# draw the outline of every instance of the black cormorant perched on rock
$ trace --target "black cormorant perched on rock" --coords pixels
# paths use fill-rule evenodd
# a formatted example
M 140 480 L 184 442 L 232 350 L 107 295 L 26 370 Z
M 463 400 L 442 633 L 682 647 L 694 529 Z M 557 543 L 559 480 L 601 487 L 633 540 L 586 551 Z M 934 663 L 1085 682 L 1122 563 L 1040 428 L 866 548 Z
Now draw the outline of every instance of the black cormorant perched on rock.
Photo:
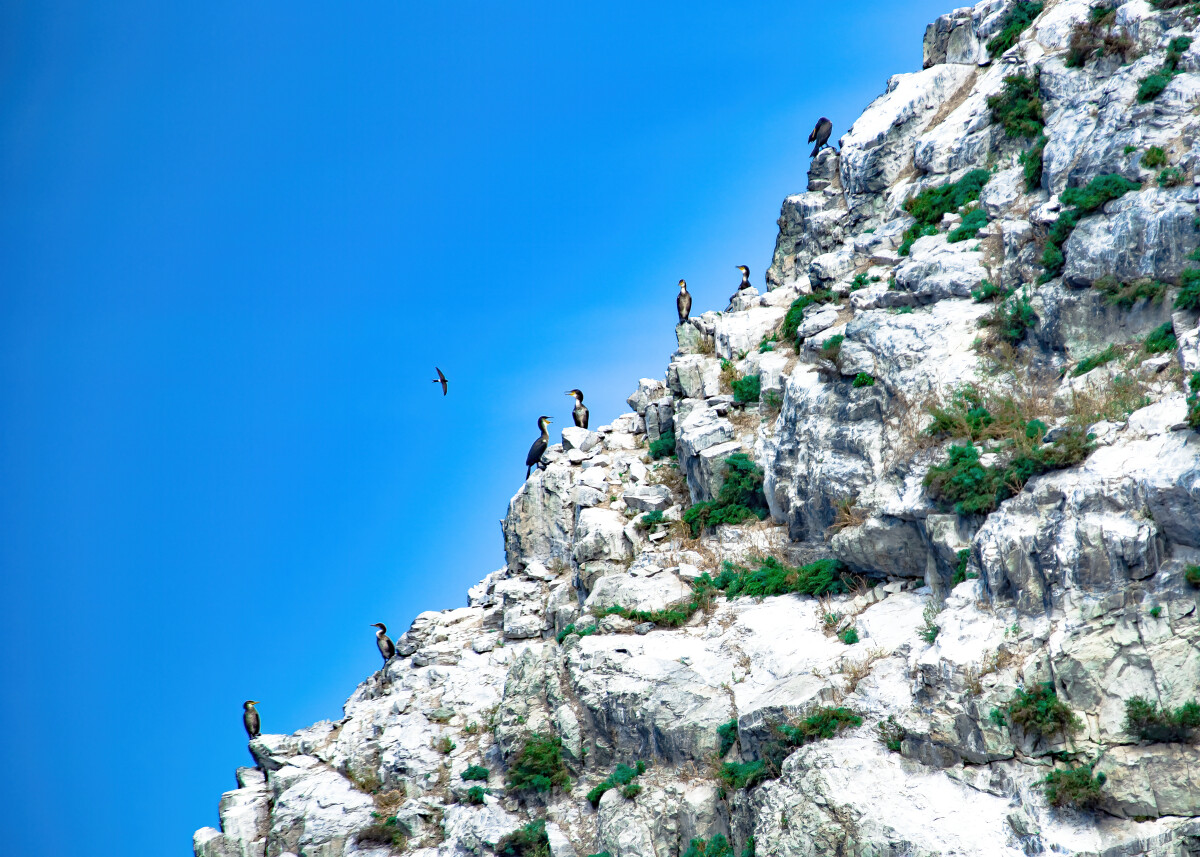
M 260 717 L 254 706 L 258 705 L 258 701 L 244 701 L 243 723 L 248 735 L 251 740 L 260 736 Z
M 736 268 L 742 273 L 742 279 L 737 290 L 739 292 L 745 289 L 751 288 L 750 277 L 750 272 L 748 267 L 744 265 L 740 265 Z
M 378 628 L 376 635 L 378 648 L 386 666 L 387 662 L 395 655 L 395 647 L 393 641 L 387 636 L 386 627 L 383 623 L 375 623 L 370 626 Z
M 680 292 L 677 298 L 677 307 L 680 325 L 688 321 L 692 304 L 692 297 L 688 291 L 686 281 L 682 279 L 679 282 Z
M 541 416 L 538 420 L 538 425 L 541 435 L 532 445 L 527 456 L 527 480 L 533 467 L 539 463 L 549 444 L 548 424 L 552 422 L 551 418 L 547 416 Z
M 436 383 L 440 383 L 441 385 L 444 397 L 447 393 L 448 387 L 448 380 L 439 368 L 435 367 L 438 377 L 431 382 Z
M 581 390 L 577 389 L 566 391 L 566 394 L 575 398 L 576 404 L 572 411 L 575 425 L 584 429 L 588 429 L 589 411 L 583 404 L 584 396 Z
M 833 127 L 831 121 L 825 117 L 821 117 L 810 136 L 808 142 L 815 142 L 815 146 L 810 156 L 815 158 L 822 148 L 827 146 Z

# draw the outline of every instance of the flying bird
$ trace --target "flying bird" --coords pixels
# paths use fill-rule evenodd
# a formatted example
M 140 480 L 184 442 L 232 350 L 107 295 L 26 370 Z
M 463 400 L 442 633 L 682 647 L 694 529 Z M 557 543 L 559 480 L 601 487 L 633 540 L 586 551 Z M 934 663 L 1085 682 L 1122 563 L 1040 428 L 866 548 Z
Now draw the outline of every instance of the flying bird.
M 679 282 L 680 292 L 677 298 L 677 308 L 680 324 L 686 323 L 688 320 L 692 303 L 692 297 L 688 291 L 686 281 L 682 279 Z
M 581 390 L 575 389 L 566 391 L 566 395 L 574 397 L 576 401 L 575 407 L 573 409 L 573 417 L 576 426 L 586 429 L 588 428 L 589 412 L 583 403 L 584 395 Z
M 821 117 L 815 127 L 807 142 L 815 142 L 816 144 L 811 154 L 814 159 L 823 147 L 827 146 L 833 127 L 831 121 L 825 117 Z
M 370 626 L 378 629 L 376 633 L 377 642 L 377 646 L 384 661 L 385 666 L 395 654 L 395 647 L 393 641 L 387 636 L 385 623 L 375 623 Z
M 547 448 L 549 443 L 548 424 L 552 422 L 551 418 L 547 416 L 541 416 L 538 420 L 538 426 L 541 433 L 540 437 L 534 442 L 529 451 L 526 462 L 527 466 L 527 480 L 534 465 L 538 465 Z
M 255 707 L 258 703 L 258 701 L 244 701 L 243 723 L 248 735 L 251 740 L 260 736 L 260 717 Z
M 443 394 L 445 396 L 448 390 L 448 380 L 439 368 L 435 367 L 437 372 L 438 378 L 432 380 L 432 383 L 440 383 L 442 388 Z

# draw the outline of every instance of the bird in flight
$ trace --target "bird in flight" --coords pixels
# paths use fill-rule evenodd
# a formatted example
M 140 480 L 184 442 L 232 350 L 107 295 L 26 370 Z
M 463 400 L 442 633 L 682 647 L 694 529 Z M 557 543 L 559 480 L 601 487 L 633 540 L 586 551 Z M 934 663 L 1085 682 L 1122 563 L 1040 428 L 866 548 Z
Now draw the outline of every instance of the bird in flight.
M 435 367 L 437 372 L 438 378 L 432 380 L 432 383 L 440 383 L 442 388 L 443 394 L 445 396 L 448 390 L 448 380 L 440 369 L 440 368 Z

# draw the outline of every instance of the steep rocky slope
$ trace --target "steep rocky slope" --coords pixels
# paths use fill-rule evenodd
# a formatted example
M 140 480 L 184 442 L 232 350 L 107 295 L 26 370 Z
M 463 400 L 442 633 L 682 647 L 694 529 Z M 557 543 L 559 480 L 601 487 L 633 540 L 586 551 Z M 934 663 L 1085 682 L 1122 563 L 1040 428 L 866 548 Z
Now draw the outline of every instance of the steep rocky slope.
M 258 768 L 244 768 L 220 805 L 221 828 L 196 832 L 197 857 L 432 854 L 679 855 L 1200 854 L 1200 751 L 1192 742 L 1200 690 L 1200 435 L 1200 353 L 1197 188 L 1200 70 L 1196 4 L 986 1 L 939 18 L 925 33 L 925 70 L 896 76 L 839 143 L 812 162 L 808 191 L 785 200 L 768 293 L 741 292 L 730 307 L 684 324 L 664 381 L 642 379 L 625 416 L 593 432 L 570 428 L 512 500 L 503 525 L 507 563 L 470 590 L 466 608 L 421 614 L 398 642 L 398 657 L 353 692 L 342 720 L 251 742 Z M 615 788 L 588 794 L 616 771 Z

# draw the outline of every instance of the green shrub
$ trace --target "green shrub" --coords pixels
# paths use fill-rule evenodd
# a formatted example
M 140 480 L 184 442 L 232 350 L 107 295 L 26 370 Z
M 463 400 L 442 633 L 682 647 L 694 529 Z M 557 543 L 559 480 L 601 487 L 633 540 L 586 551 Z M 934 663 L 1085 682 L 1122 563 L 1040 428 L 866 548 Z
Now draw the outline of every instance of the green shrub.
M 912 244 L 919 237 L 936 234 L 938 224 L 945 214 L 956 211 L 977 200 L 982 189 L 992 175 L 988 170 L 978 169 L 968 173 L 958 181 L 925 189 L 904 203 L 904 209 L 917 220 L 904 234 L 904 241 L 899 250 L 900 255 L 907 256 Z
M 769 512 L 763 490 L 764 473 L 745 453 L 737 453 L 726 458 L 726 476 L 716 499 L 695 504 L 684 512 L 683 520 L 689 527 L 693 538 L 697 537 L 706 529 L 722 524 L 737 524 L 754 517 L 764 520 Z
M 594 624 L 582 629 L 577 628 L 573 622 L 561 630 L 556 636 L 556 640 L 560 645 L 568 635 L 575 634 L 581 637 L 591 636 L 599 632 L 599 626 Z
M 356 843 L 361 846 L 379 845 L 400 851 L 406 850 L 408 844 L 407 831 L 396 816 L 389 816 L 382 822 L 376 822 L 358 831 L 355 835 Z M 379 818 L 379 813 L 372 813 L 373 817 Z
M 876 379 L 871 374 L 859 372 L 852 382 L 852 386 L 855 388 L 874 386 Z
M 552 857 L 544 818 L 527 824 L 504 836 L 497 842 L 494 850 L 497 857 Z
M 1188 565 L 1185 570 L 1185 579 L 1188 584 L 1194 588 L 1200 588 L 1200 565 Z
M 915 241 L 922 237 L 937 235 L 937 227 L 933 225 L 915 224 L 903 233 L 903 240 L 898 249 L 898 254 L 904 257 L 908 256 Z M 894 288 L 894 277 L 890 282 L 890 286 Z
M 779 391 L 773 390 L 768 390 L 764 395 L 762 400 L 769 411 L 779 411 L 782 407 L 782 397 Z
M 633 767 L 622 764 L 618 764 L 613 773 L 603 781 L 588 792 L 587 799 L 594 807 L 598 805 L 604 793 L 613 788 L 629 786 L 636 777 L 645 772 L 646 768 L 645 762 L 637 761 Z M 640 792 L 640 787 L 631 795 L 626 795 L 630 797 Z
M 1123 727 L 1126 733 L 1137 737 L 1141 740 L 1159 743 L 1189 742 L 1195 729 L 1200 726 L 1200 704 L 1194 699 L 1189 701 L 1174 711 L 1159 708 L 1157 704 L 1139 695 L 1127 700 L 1125 707 L 1125 721 Z
M 979 326 L 993 329 L 1001 340 L 1015 347 L 1024 339 L 1028 331 L 1036 325 L 1037 319 L 1029 293 L 1025 291 L 999 303 L 994 310 L 979 320 Z
M 935 605 L 929 603 L 923 611 L 923 622 L 918 631 L 918 636 L 928 644 L 932 645 L 940 632 L 940 626 L 935 621 L 939 611 Z
M 859 727 L 862 723 L 862 718 L 850 709 L 843 707 L 819 707 L 814 709 L 805 717 L 795 724 L 778 724 L 772 727 L 772 738 L 764 742 L 761 748 L 761 758 L 746 763 L 732 762 L 724 763 L 718 771 L 718 779 L 729 788 L 735 789 L 750 788 L 767 779 L 774 779 L 779 776 L 783 762 L 796 748 L 815 741 L 831 739 L 846 728 Z
M 845 336 L 841 334 L 837 334 L 828 338 L 823 344 L 820 350 L 820 356 L 825 359 L 832 361 L 836 361 L 839 355 Z
M 1172 71 L 1178 71 L 1178 64 L 1182 59 L 1183 55 L 1190 47 L 1193 40 L 1187 36 L 1180 36 L 1173 39 L 1168 45 L 1168 49 L 1164 64 L 1168 68 Z
M 1141 81 L 1137 95 L 1137 101 L 1144 103 L 1154 100 L 1164 91 L 1175 75 L 1179 73 L 1178 65 L 1183 55 L 1191 45 L 1192 41 L 1189 37 L 1181 36 L 1174 39 L 1169 43 L 1167 52 L 1162 66 Z
M 1036 685 L 1029 691 L 1018 688 L 1015 694 L 1006 707 L 1009 716 L 1015 725 L 1020 725 L 1027 734 L 1038 734 L 1044 737 L 1072 734 L 1082 728 L 1082 724 L 1070 709 L 1059 700 L 1052 684 L 1046 682 Z
M 1141 165 L 1149 169 L 1167 166 L 1168 161 L 1164 148 L 1153 146 L 1147 149 L 1140 161 Z
M 1086 358 L 1079 363 L 1071 373 L 1072 377 L 1078 377 L 1089 372 L 1118 358 L 1120 354 L 1115 345 L 1110 345 L 1104 350 L 1093 356 Z
M 462 780 L 467 781 L 487 781 L 490 776 L 490 772 L 488 768 L 480 765 L 470 765 L 461 775 Z
M 435 748 L 444 755 L 449 755 L 456 747 L 455 742 L 448 736 L 443 736 L 435 743 Z
M 1063 211 L 1049 230 L 1041 264 L 1047 270 L 1042 279 L 1042 283 L 1056 276 L 1066 261 L 1061 249 L 1082 217 L 1097 210 L 1110 201 L 1118 198 L 1131 191 L 1140 189 L 1140 185 L 1117 174 L 1108 174 L 1094 178 L 1085 188 L 1069 188 L 1060 195 L 1061 204 L 1075 207 Z
M 1008 297 L 1013 291 L 997 285 L 988 280 L 981 280 L 979 288 L 975 289 L 971 292 L 974 302 L 978 303 L 982 303 L 990 301 L 1002 300 Z
M 742 852 L 741 857 L 756 857 L 756 841 L 754 835 L 748 836 Z
M 1200 371 L 1193 371 L 1189 378 L 1189 392 L 1186 400 L 1188 408 L 1187 421 L 1192 429 L 1200 430 Z M 1199 579 L 1195 585 L 1200 585 Z M 1200 572 L 1196 576 L 1200 579 Z M 1189 575 L 1189 583 L 1192 579 Z M 1190 568 L 1197 568 L 1195 565 Z
M 1039 135 L 1030 149 L 1019 156 L 1019 161 L 1023 169 L 1026 191 L 1033 192 L 1041 186 L 1043 173 L 1044 153 L 1048 139 L 1044 133 Z
M 652 530 L 656 527 L 666 522 L 665 513 L 661 510 L 653 510 L 642 515 L 639 519 L 637 525 L 640 529 L 647 530 Z
M 759 374 L 748 375 L 734 381 L 732 385 L 735 401 L 742 404 L 759 401 L 761 394 L 761 379 Z
M 907 732 L 899 723 L 892 714 L 887 719 L 879 721 L 876 726 L 879 739 L 890 752 L 901 753 L 902 743 L 907 736 Z
M 1032 423 L 1026 425 L 1026 437 L 1014 436 L 1011 456 L 1007 463 L 984 467 L 981 463 L 979 451 L 970 440 L 966 445 L 951 445 L 946 463 L 931 467 L 924 482 L 932 498 L 950 506 L 960 515 L 987 514 L 995 510 L 1000 503 L 1019 492 L 1030 478 L 1039 474 L 1072 466 L 1085 459 L 1095 446 L 1080 428 L 1071 428 L 1052 444 L 1041 444 L 1041 434 L 1034 432 L 1034 437 L 1028 437 Z
M 1200 269 L 1189 268 L 1181 272 L 1181 287 L 1174 302 L 1175 309 L 1192 310 L 1200 310 Z
M 859 272 L 853 279 L 850 286 L 850 291 L 856 291 L 866 287 L 871 280 L 865 272 Z
M 988 106 L 992 112 L 992 119 L 1004 127 L 1006 136 L 1012 138 L 1022 137 L 1036 140 L 1043 133 L 1044 121 L 1040 92 L 1039 78 L 1036 72 L 1034 78 L 1021 74 L 1005 76 L 1004 81 L 1004 89 L 999 93 L 988 98 Z
M 556 788 L 565 788 L 569 783 L 569 774 L 561 755 L 562 741 L 558 736 L 548 734 L 536 734 L 529 737 L 517 755 L 509 772 L 507 786 L 510 791 L 535 791 L 541 793 L 549 792 Z
M 969 210 L 965 215 L 961 224 L 949 233 L 948 242 L 955 243 L 976 238 L 978 231 L 988 223 L 986 212 L 981 208 L 977 207 Z
M 1137 101 L 1144 103 L 1155 100 L 1166 88 L 1174 77 L 1174 73 L 1165 69 L 1159 69 L 1141 80 L 1137 95 Z
M 466 794 L 468 804 L 481 805 L 485 803 L 485 796 L 491 794 L 490 790 L 484 787 L 476 785 L 469 788 Z
M 595 854 L 589 855 L 589 857 L 612 857 L 611 852 L 606 851 Z
M 783 595 L 792 593 L 818 596 L 848 592 L 851 579 L 848 567 L 837 559 L 824 559 L 795 568 L 784 565 L 772 556 L 759 561 L 759 567 L 753 570 L 727 561 L 723 562 L 721 571 L 714 580 L 706 572 L 698 579 L 697 584 L 723 592 L 729 601 L 742 596 L 760 598 Z
M 1016 44 L 1020 36 L 1032 23 L 1042 11 L 1045 5 L 1041 2 L 1029 2 L 1029 0 L 1022 0 L 1012 7 L 1003 20 L 1000 31 L 986 44 L 990 56 L 995 57 L 1003 53 Z
M 718 750 L 718 757 L 724 757 L 735 744 L 738 737 L 738 721 L 736 717 L 716 728 L 719 743 Z
M 803 319 L 805 310 L 811 305 L 833 302 L 836 296 L 829 290 L 815 290 L 811 293 L 802 295 L 792 303 L 783 321 L 780 334 L 783 339 L 790 341 L 796 338 L 797 330 Z
M 842 631 L 837 635 L 840 641 L 846 645 L 853 645 L 859 642 L 859 638 L 856 629 L 852 627 L 848 627 Z
M 1182 184 L 1184 179 L 1184 174 L 1178 167 L 1168 167 L 1161 171 L 1158 177 L 1157 182 L 1159 186 L 1165 188 L 1176 187 Z
M 1174 351 L 1178 346 L 1172 323 L 1166 322 L 1150 333 L 1144 341 L 1143 349 L 1147 353 L 1154 354 Z
M 759 353 L 766 353 L 774 350 L 774 345 L 778 340 L 778 334 L 772 334 L 768 336 L 764 336 L 760 343 L 759 349 Z
M 652 459 L 656 460 L 675 455 L 676 441 L 675 435 L 673 431 L 669 431 L 660 435 L 658 439 L 650 443 L 649 448 L 649 452 Z
M 1126 309 L 1132 308 L 1139 300 L 1146 299 L 1154 301 L 1161 301 L 1166 291 L 1166 287 L 1163 283 L 1147 279 L 1141 279 L 1128 284 L 1117 281 L 1115 277 L 1107 275 L 1093 282 L 1093 287 L 1105 295 L 1107 303 Z
M 1118 174 L 1106 174 L 1092 179 L 1084 188 L 1069 188 L 1063 191 L 1060 197 L 1062 204 L 1073 206 L 1084 214 L 1093 213 L 1109 202 L 1119 198 L 1127 193 L 1141 189 L 1141 185 Z
M 732 847 L 726 837 L 721 834 L 717 834 L 707 841 L 698 837 L 691 840 L 687 849 L 682 857 L 734 857 Z
M 753 787 L 763 780 L 766 774 L 766 766 L 764 761 L 760 759 L 744 763 L 738 762 L 727 762 L 722 764 L 717 774 L 719 781 L 729 788 L 736 790 Z
M 1070 806 L 1079 809 L 1093 809 L 1103 797 L 1103 787 L 1106 781 L 1104 773 L 1093 775 L 1092 765 L 1052 771 L 1042 781 L 1045 796 L 1050 804 L 1056 807 Z
M 951 587 L 956 586 L 969 579 L 973 579 L 976 575 L 968 573 L 968 568 L 971 552 L 970 548 L 965 548 L 958 551 L 956 555 L 957 560 L 954 574 L 951 581 Z

